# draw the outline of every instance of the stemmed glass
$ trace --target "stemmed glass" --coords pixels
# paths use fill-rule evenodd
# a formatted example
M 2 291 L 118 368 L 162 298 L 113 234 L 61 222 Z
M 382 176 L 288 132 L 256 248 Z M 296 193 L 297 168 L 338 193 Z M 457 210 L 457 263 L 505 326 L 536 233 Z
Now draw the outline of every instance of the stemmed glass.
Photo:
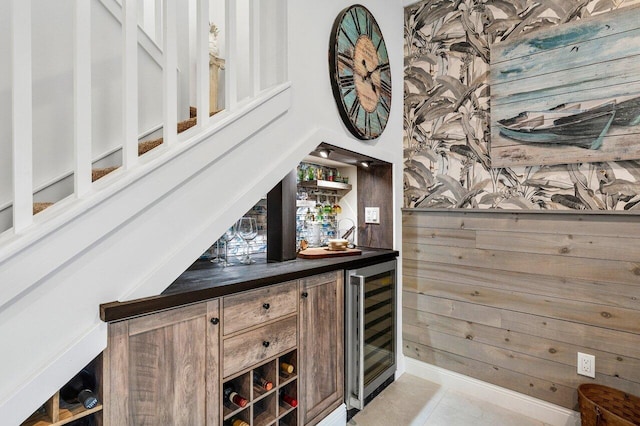
M 210 248 L 211 253 L 210 262 L 215 263 L 217 264 L 222 262 L 222 260 L 220 254 L 220 238 L 216 241 L 214 246 L 213 244 Z M 214 249 L 215 251 L 215 256 L 214 253 Z M 215 245 L 215 250 L 214 248 Z
M 250 264 L 255 263 L 255 260 L 251 259 L 250 255 L 249 244 L 250 241 L 256 238 L 257 234 L 257 226 L 256 219 L 252 217 L 245 216 L 240 219 L 237 223 L 237 232 L 240 237 L 244 240 L 246 246 L 245 255 L 241 261 L 244 264 Z
M 224 260 L 222 263 L 222 267 L 232 266 L 233 264 L 228 261 L 228 250 L 229 242 L 233 240 L 237 234 L 236 223 L 226 230 L 224 234 L 221 237 L 225 244 L 225 253 Z

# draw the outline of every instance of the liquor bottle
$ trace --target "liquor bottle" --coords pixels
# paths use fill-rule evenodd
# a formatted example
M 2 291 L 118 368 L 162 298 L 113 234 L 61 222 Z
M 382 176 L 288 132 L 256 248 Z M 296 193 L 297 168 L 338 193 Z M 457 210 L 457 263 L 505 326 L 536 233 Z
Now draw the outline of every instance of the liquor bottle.
M 249 401 L 240 395 L 235 391 L 233 386 L 231 383 L 227 383 L 224 388 L 224 397 L 225 401 L 229 401 L 235 404 L 240 407 L 245 407 Z
M 288 404 L 292 407 L 297 407 L 298 403 L 297 399 L 291 396 L 286 393 L 281 389 L 280 392 L 280 396 L 283 401 Z
M 60 398 L 70 404 L 80 403 L 87 409 L 91 409 L 98 405 L 98 400 L 94 393 L 95 385 L 95 380 L 93 375 L 87 369 L 83 369 L 66 384 L 60 389 Z
M 235 417 L 224 422 L 225 426 L 249 426 L 249 423 L 239 418 L 235 418 Z
M 267 391 L 271 390 L 273 387 L 273 383 L 270 381 L 261 376 L 256 372 L 254 372 L 253 379 L 255 385 Z
M 292 374 L 294 371 L 294 367 L 293 365 L 286 362 L 281 362 L 280 366 L 282 371 L 288 374 Z

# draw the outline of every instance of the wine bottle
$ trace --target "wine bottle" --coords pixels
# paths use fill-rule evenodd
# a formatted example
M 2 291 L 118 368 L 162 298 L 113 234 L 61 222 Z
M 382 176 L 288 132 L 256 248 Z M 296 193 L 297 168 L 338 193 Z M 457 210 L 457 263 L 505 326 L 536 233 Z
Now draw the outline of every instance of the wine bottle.
M 283 401 L 288 404 L 292 407 L 296 407 L 298 405 L 298 401 L 295 398 L 281 390 L 280 391 L 280 396 Z
M 292 374 L 294 370 L 294 366 L 293 365 L 286 362 L 281 362 L 280 366 L 282 371 L 288 374 Z
M 225 424 L 225 426 L 249 426 L 249 423 L 239 418 L 234 417 L 224 422 Z
M 87 369 L 83 369 L 66 384 L 60 389 L 60 398 L 70 404 L 80 403 L 87 409 L 92 409 L 98 405 L 98 398 L 94 395 L 95 381 L 94 377 Z
M 224 399 L 233 403 L 240 407 L 245 407 L 249 401 L 237 393 L 234 389 L 233 385 L 230 383 L 226 384 L 223 392 L 224 394 Z
M 271 390 L 273 387 L 273 383 L 270 381 L 261 376 L 256 372 L 254 370 L 253 380 L 255 385 L 267 391 Z

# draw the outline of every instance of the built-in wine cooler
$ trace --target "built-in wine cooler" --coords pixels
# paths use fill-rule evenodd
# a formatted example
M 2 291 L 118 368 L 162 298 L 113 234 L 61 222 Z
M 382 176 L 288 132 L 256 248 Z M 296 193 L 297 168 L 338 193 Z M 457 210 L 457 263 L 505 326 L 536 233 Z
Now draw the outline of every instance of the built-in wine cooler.
M 396 365 L 396 260 L 387 262 L 346 272 L 346 340 L 346 354 L 345 400 L 350 416 L 362 408 L 383 388 L 393 381 Z

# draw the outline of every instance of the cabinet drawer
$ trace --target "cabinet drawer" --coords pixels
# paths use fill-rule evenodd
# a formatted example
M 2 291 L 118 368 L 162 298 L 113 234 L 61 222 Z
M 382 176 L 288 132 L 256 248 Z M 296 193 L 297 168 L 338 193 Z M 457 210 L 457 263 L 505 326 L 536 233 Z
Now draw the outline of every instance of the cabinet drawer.
M 223 376 L 227 377 L 231 375 L 279 353 L 295 347 L 297 343 L 297 318 L 295 316 L 233 337 L 223 341 Z
M 223 316 L 224 320 L 223 331 L 224 335 L 226 335 L 296 312 L 298 300 L 297 293 L 297 281 L 293 281 L 285 283 L 250 291 L 241 294 L 225 297 L 223 303 Z

